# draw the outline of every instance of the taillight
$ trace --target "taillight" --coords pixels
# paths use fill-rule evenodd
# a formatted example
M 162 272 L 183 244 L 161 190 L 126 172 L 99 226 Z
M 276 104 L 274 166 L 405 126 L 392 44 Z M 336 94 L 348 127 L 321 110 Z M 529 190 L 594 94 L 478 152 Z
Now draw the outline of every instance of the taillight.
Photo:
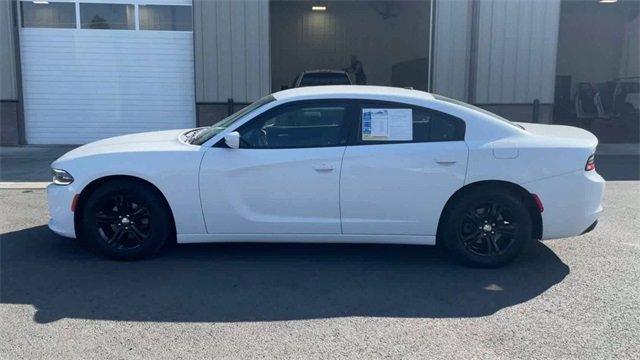
M 588 159 L 585 166 L 585 171 L 592 171 L 596 169 L 595 160 L 595 156 L 593 153 Z

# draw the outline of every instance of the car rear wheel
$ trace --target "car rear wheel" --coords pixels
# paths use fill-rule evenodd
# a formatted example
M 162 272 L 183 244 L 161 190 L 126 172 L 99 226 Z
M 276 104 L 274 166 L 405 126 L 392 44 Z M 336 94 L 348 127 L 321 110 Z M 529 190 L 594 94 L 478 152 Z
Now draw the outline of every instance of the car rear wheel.
M 115 180 L 103 184 L 89 195 L 81 209 L 80 230 L 83 237 L 95 248 L 101 253 L 111 258 L 125 260 L 134 260 L 149 256 L 159 251 L 162 247 L 173 235 L 173 228 L 170 214 L 164 200 L 156 190 L 141 182 L 122 180 Z
M 448 251 L 457 259 L 469 265 L 483 267 L 498 267 L 509 263 L 519 255 L 532 238 L 532 223 L 527 209 L 519 195 L 511 192 L 488 188 L 466 194 L 455 202 L 446 217 L 442 239 Z

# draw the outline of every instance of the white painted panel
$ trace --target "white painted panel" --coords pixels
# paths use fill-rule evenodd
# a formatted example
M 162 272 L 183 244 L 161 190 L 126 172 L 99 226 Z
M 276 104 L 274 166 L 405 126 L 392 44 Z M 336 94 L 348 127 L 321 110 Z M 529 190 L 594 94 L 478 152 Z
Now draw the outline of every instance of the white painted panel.
M 80 144 L 108 137 L 137 132 L 190 127 L 195 125 L 195 110 L 192 32 L 46 29 L 25 29 L 20 30 L 24 105 L 27 142 L 33 144 Z
M 560 0 L 529 1 L 486 0 L 479 2 L 478 21 L 478 51 L 476 85 L 476 98 L 474 102 L 482 104 L 505 104 L 532 103 L 534 99 L 538 99 L 543 103 L 553 103 L 556 55 L 557 52 Z

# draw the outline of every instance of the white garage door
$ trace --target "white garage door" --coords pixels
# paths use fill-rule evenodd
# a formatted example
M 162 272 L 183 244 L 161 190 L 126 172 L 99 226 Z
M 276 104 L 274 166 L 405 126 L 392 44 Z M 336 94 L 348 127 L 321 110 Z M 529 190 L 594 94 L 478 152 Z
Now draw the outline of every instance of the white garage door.
M 135 132 L 191 127 L 195 126 L 195 111 L 191 1 L 144 1 L 144 6 L 135 1 L 110 0 L 54 1 L 21 1 L 21 25 L 20 36 L 26 140 L 31 144 L 80 144 L 108 137 Z

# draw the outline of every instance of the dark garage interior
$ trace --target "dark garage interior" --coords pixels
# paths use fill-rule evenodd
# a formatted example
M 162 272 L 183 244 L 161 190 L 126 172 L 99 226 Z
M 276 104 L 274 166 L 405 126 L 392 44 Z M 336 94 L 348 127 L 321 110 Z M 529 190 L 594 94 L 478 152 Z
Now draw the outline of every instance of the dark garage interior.
M 411 87 L 424 90 L 428 89 L 428 83 L 430 28 L 430 1 L 324 1 L 320 3 L 309 1 L 270 1 L 270 21 L 272 90 L 277 91 L 290 86 L 297 75 L 304 71 L 320 69 L 331 70 L 342 70 L 350 66 L 350 57 L 355 56 L 361 62 L 366 78 L 366 85 L 378 85 Z
M 640 91 L 639 86 L 640 79 L 638 58 L 639 54 L 639 16 L 640 2 L 634 0 L 628 1 L 624 0 L 611 4 L 581 1 L 562 1 L 561 6 L 556 73 L 554 123 L 583 127 L 594 133 L 602 143 L 627 143 L 638 142 L 640 120 L 638 111 Z

